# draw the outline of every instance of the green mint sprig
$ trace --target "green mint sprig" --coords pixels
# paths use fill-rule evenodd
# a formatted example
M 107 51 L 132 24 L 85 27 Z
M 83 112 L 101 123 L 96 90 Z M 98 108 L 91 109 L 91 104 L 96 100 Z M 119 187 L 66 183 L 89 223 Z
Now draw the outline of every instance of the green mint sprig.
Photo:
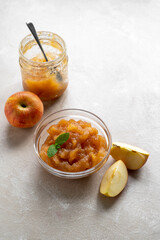
M 59 135 L 56 140 L 55 143 L 55 144 L 50 145 L 48 149 L 47 154 L 49 158 L 53 156 L 57 153 L 58 149 L 60 149 L 62 144 L 64 144 L 69 138 L 69 133 L 64 133 L 60 135 Z

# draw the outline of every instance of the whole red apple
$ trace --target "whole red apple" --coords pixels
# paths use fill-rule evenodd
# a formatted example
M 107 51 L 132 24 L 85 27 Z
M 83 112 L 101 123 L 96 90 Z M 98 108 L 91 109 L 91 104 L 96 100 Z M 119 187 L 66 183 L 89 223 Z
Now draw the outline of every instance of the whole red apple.
M 43 109 L 43 104 L 39 97 L 35 94 L 28 91 L 21 91 L 23 92 L 18 92 L 9 97 L 6 102 L 4 112 L 5 110 L 5 114 L 8 121 L 12 126 L 20 128 L 26 128 L 33 127 L 41 118 L 43 114 L 44 108 Z

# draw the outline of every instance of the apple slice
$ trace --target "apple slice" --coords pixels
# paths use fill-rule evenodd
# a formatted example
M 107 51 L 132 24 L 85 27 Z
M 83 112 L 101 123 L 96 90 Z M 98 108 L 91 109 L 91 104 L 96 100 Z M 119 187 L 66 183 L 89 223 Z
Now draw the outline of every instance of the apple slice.
M 126 185 L 128 178 L 128 172 L 126 167 L 122 160 L 120 160 L 116 162 L 108 169 L 107 170 L 102 179 L 100 187 L 100 193 L 106 196 L 113 197 L 117 196 L 124 188 Z
M 149 156 L 149 153 L 137 147 L 122 143 L 116 142 L 114 144 L 113 142 L 112 148 L 110 154 L 115 160 L 117 160 L 121 159 L 125 164 L 128 169 L 132 170 L 136 170 L 140 168 L 144 165 L 147 160 Z

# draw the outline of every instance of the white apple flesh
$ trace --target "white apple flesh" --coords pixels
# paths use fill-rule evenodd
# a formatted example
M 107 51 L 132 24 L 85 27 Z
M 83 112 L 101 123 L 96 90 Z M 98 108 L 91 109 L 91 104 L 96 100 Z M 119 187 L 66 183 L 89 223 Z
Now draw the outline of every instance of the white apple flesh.
M 112 148 L 110 154 L 115 160 L 117 160 L 121 159 L 125 164 L 128 169 L 132 170 L 136 170 L 142 167 L 146 162 L 149 156 L 149 153 L 145 151 L 144 150 L 134 146 L 132 146 L 128 144 L 116 142 L 114 144 L 113 142 Z
M 120 160 L 116 162 L 108 169 L 107 170 L 102 179 L 100 187 L 100 193 L 106 196 L 113 197 L 117 196 L 124 188 L 126 186 L 128 178 L 128 172 L 126 167 L 122 160 Z

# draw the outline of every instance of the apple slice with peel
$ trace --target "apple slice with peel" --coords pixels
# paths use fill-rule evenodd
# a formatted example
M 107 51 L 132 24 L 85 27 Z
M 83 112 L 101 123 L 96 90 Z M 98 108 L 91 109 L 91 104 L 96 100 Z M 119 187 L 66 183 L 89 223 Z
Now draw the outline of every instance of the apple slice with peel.
M 112 148 L 110 154 L 115 160 L 117 160 L 121 159 L 125 164 L 128 169 L 132 170 L 136 170 L 140 168 L 144 165 L 147 160 L 149 156 L 149 153 L 137 147 L 133 146 L 132 146 L 128 144 L 116 142 L 114 144 L 113 142 Z
M 108 169 L 107 170 L 102 179 L 100 187 L 100 193 L 106 196 L 113 197 L 117 196 L 124 188 L 126 186 L 128 178 L 128 172 L 126 167 L 123 161 L 120 160 L 116 162 Z

